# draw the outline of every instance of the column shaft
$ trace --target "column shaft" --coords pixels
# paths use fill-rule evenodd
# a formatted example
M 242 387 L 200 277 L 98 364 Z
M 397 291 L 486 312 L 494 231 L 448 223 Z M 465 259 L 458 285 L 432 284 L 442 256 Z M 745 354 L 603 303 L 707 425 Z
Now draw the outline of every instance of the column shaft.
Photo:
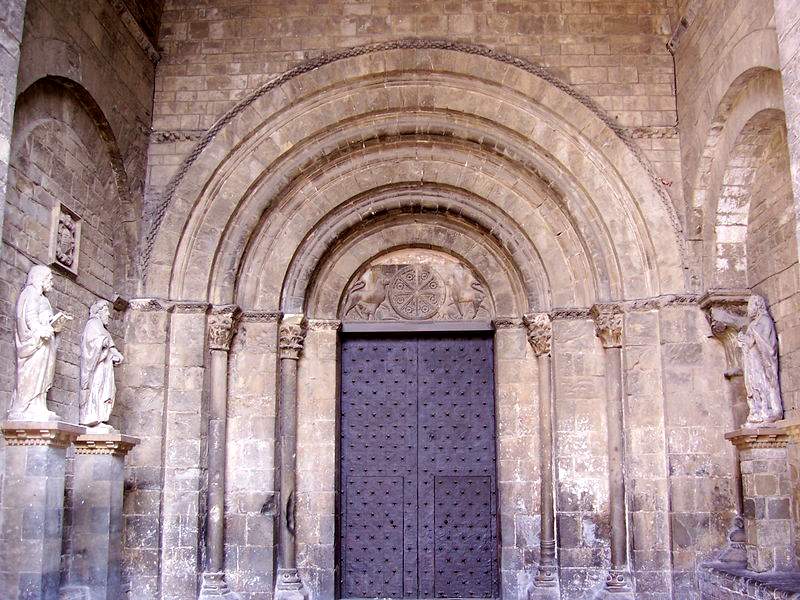
M 296 407 L 297 385 L 297 359 L 283 357 L 281 363 L 280 441 L 281 455 L 281 520 L 280 539 L 282 567 L 286 569 L 295 569 L 296 565 L 294 529 L 295 510 L 296 460 L 296 434 L 297 422 Z
M 234 320 L 239 311 L 237 307 L 230 305 L 213 307 L 208 325 L 208 334 L 210 354 L 209 363 L 209 382 L 210 390 L 208 420 L 208 466 L 207 511 L 205 537 L 205 565 L 199 597 L 202 599 L 214 597 L 237 598 L 239 596 L 230 590 L 225 579 L 225 533 L 224 529 L 225 509 L 225 491 L 226 443 L 228 388 L 227 375 L 230 344 L 234 331 Z
M 534 588 L 529 590 L 528 598 L 539 600 L 554 600 L 559 598 L 556 553 L 553 478 L 553 431 L 552 418 L 553 404 L 551 354 L 552 328 L 550 317 L 547 313 L 525 315 L 523 320 L 527 329 L 528 340 L 537 358 L 539 410 L 539 421 L 540 491 L 540 555 L 537 575 L 534 580 Z
M 226 442 L 227 373 L 228 355 L 227 350 L 211 349 L 211 394 L 209 412 L 208 442 L 208 513 L 206 535 L 207 563 L 209 572 L 221 572 L 224 568 L 224 513 Z
M 605 349 L 606 365 L 605 381 L 607 394 L 607 413 L 610 505 L 611 521 L 611 567 L 615 570 L 627 569 L 627 535 L 623 465 L 622 397 L 621 392 L 621 349 L 617 347 Z
M 537 585 L 550 587 L 556 584 L 556 571 L 553 478 L 553 438 L 552 425 L 551 358 L 549 354 L 544 354 L 537 357 L 538 367 L 538 381 L 540 404 L 539 426 L 540 444 L 541 500 L 540 570 L 537 579 Z
M 306 322 L 303 315 L 284 315 L 280 329 L 280 401 L 279 408 L 281 484 L 280 496 L 281 520 L 279 533 L 280 557 L 275 596 L 275 600 L 302 600 L 308 596 L 297 569 L 295 536 L 296 482 L 298 361 L 302 352 L 306 330 Z
M 623 391 L 622 380 L 622 359 L 623 313 L 620 306 L 613 304 L 599 304 L 592 307 L 591 312 L 595 322 L 596 334 L 600 339 L 604 348 L 607 425 L 607 447 L 609 466 L 608 485 L 611 528 L 610 551 L 610 566 L 604 591 L 606 596 L 621 599 L 633 599 L 628 562 L 628 543 L 624 477 Z

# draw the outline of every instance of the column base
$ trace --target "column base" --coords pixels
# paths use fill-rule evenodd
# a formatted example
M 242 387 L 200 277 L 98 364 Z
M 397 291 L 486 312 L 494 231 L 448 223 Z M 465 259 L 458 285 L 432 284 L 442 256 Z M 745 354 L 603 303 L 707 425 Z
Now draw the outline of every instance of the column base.
M 209 598 L 224 598 L 228 600 L 239 600 L 240 596 L 231 590 L 225 580 L 225 572 L 205 572 L 202 576 L 201 588 L 199 593 L 198 600 L 203 600 Z
M 277 579 L 274 600 L 307 600 L 308 594 L 304 586 L 297 569 L 295 568 L 279 568 L 277 574 Z
M 530 585 L 527 591 L 527 600 L 560 600 L 560 592 L 557 584 L 546 587 L 541 587 L 535 582 Z
M 613 599 L 614 600 L 634 600 L 634 596 L 632 588 L 630 584 L 630 575 L 627 570 L 619 569 L 610 569 L 607 575 L 606 580 L 605 587 L 595 596 L 595 600 Z
M 717 560 L 732 567 L 746 567 L 747 560 L 746 543 L 746 535 L 744 529 L 744 522 L 742 516 L 735 516 L 733 526 L 728 535 L 728 544 L 719 555 Z

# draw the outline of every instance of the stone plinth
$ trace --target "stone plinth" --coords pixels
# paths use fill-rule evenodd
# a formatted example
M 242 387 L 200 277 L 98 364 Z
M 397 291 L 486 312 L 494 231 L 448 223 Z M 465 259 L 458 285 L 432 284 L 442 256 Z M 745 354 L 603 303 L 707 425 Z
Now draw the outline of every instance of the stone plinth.
M 747 570 L 758 573 L 777 571 L 790 571 L 795 567 L 794 550 L 794 537 L 791 516 L 792 489 L 787 461 L 787 446 L 790 441 L 793 429 L 791 424 L 780 422 L 768 427 L 746 428 L 726 434 L 726 438 L 738 448 L 740 458 L 743 492 L 743 512 L 747 558 Z
M 74 511 L 72 537 L 73 558 L 68 575 L 68 584 L 62 592 L 73 592 L 88 600 L 104 600 L 122 597 L 121 585 L 124 464 L 124 457 L 140 440 L 134 437 L 115 432 L 97 434 L 80 435 L 75 442 Z
M 2 430 L 7 446 L 5 450 L 5 475 L 3 483 L 0 549 L 0 588 L 3 598 L 53 600 L 58 599 L 60 578 L 66 449 L 79 435 L 85 432 L 85 428 L 58 421 L 47 422 L 7 421 L 2 424 Z

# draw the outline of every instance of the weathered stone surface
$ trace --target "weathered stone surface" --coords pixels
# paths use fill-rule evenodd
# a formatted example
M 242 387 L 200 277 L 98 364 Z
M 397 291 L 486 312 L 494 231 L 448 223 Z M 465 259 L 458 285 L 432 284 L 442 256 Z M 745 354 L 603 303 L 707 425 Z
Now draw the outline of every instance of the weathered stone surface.
M 703 303 L 731 291 L 764 296 L 776 324 L 780 389 L 788 420 L 800 407 L 797 199 L 797 12 L 788 0 L 553 2 L 475 0 L 434 3 L 367 0 L 194 2 L 147 3 L 136 0 L 8 1 L 0 11 L 0 197 L 4 198 L 0 293 L 0 411 L 6 410 L 14 382 L 13 305 L 30 265 L 51 262 L 61 212 L 81 227 L 70 270 L 72 230 L 66 219 L 52 303 L 83 322 L 91 305 L 102 297 L 116 308 L 108 330 L 127 361 L 116 369 L 117 399 L 109 424 L 141 438 L 124 465 L 121 594 L 129 599 L 196 599 L 200 586 L 219 592 L 223 580 L 246 600 L 270 600 L 290 537 L 297 561 L 288 568 L 287 594 L 299 576 L 312 599 L 335 597 L 338 322 L 493 322 L 495 347 L 501 586 L 504 598 L 522 598 L 551 556 L 547 504 L 552 491 L 560 596 L 566 600 L 593 599 L 619 565 L 619 518 L 625 512 L 631 585 L 637 600 L 728 599 L 769 594 L 743 573 L 726 576 L 699 567 L 724 549 L 734 516 L 747 513 L 754 564 L 787 568 L 796 563 L 800 530 L 800 445 L 791 434 L 782 456 L 745 457 L 741 471 L 724 434 L 742 424 L 746 402 L 740 358 L 730 347 L 743 315 Z M 79 325 L 65 327 L 48 402 L 66 420 L 78 422 Z M 297 408 L 296 463 L 281 449 L 280 358 L 297 368 Z M 63 578 L 75 564 L 76 536 L 86 521 L 76 501 L 81 466 L 66 459 Z M 436 257 L 436 292 L 421 297 L 419 265 L 400 256 Z M 537 335 L 529 346 L 522 316 L 535 312 L 552 319 L 552 336 Z M 380 283 L 412 266 L 415 288 L 394 297 Z M 619 389 L 611 406 L 604 382 L 608 352 L 619 355 Z M 552 369 L 552 427 L 542 400 L 543 361 Z M 207 314 L 211 307 L 234 303 L 244 308 L 235 335 L 227 314 Z M 624 494 L 609 491 L 608 472 L 622 466 Z M 610 446 L 608 408 L 622 430 Z M 552 447 L 552 487 L 540 460 Z M 278 531 L 291 515 L 293 532 L 280 543 Z M 604 325 L 598 342 L 589 306 Z M 305 314 L 308 330 L 286 316 Z M 0 445 L 8 463 L 14 448 Z

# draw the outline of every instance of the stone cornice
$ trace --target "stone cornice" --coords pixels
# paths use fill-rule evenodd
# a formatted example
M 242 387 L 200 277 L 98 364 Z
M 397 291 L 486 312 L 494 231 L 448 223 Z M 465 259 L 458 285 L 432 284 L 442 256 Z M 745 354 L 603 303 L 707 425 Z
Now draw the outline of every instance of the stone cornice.
M 587 320 L 592 318 L 589 308 L 579 308 L 556 308 L 550 311 L 549 313 L 552 320 Z
M 59 448 L 65 448 L 80 435 L 86 433 L 87 428 L 60 421 L 5 421 L 1 426 L 7 446 L 47 446 Z
M 725 438 L 741 451 L 759 448 L 784 448 L 791 442 L 800 442 L 800 419 L 788 419 L 786 420 L 778 421 L 768 426 L 744 428 L 739 429 L 725 434 Z
M 124 456 L 134 447 L 141 442 L 140 438 L 123 434 L 116 432 L 96 434 L 89 433 L 79 436 L 75 441 L 75 454 L 92 455 L 105 455 Z
M 276 323 L 280 320 L 281 312 L 253 310 L 243 310 L 240 316 L 240 320 L 243 322 L 254 323 Z
M 174 301 L 169 310 L 174 313 L 185 314 L 205 314 L 209 309 L 210 305 L 208 302 L 200 301 Z
M 116 11 L 124 25 L 132 36 L 154 65 L 160 60 L 160 54 L 152 43 L 126 5 L 122 0 L 111 0 L 111 4 Z
M 129 301 L 128 308 L 133 311 L 146 312 L 167 311 L 171 308 L 172 304 L 170 301 L 154 298 L 134 298 Z
M 516 317 L 496 317 L 492 322 L 496 330 L 505 329 L 515 329 L 524 327 L 523 319 Z

